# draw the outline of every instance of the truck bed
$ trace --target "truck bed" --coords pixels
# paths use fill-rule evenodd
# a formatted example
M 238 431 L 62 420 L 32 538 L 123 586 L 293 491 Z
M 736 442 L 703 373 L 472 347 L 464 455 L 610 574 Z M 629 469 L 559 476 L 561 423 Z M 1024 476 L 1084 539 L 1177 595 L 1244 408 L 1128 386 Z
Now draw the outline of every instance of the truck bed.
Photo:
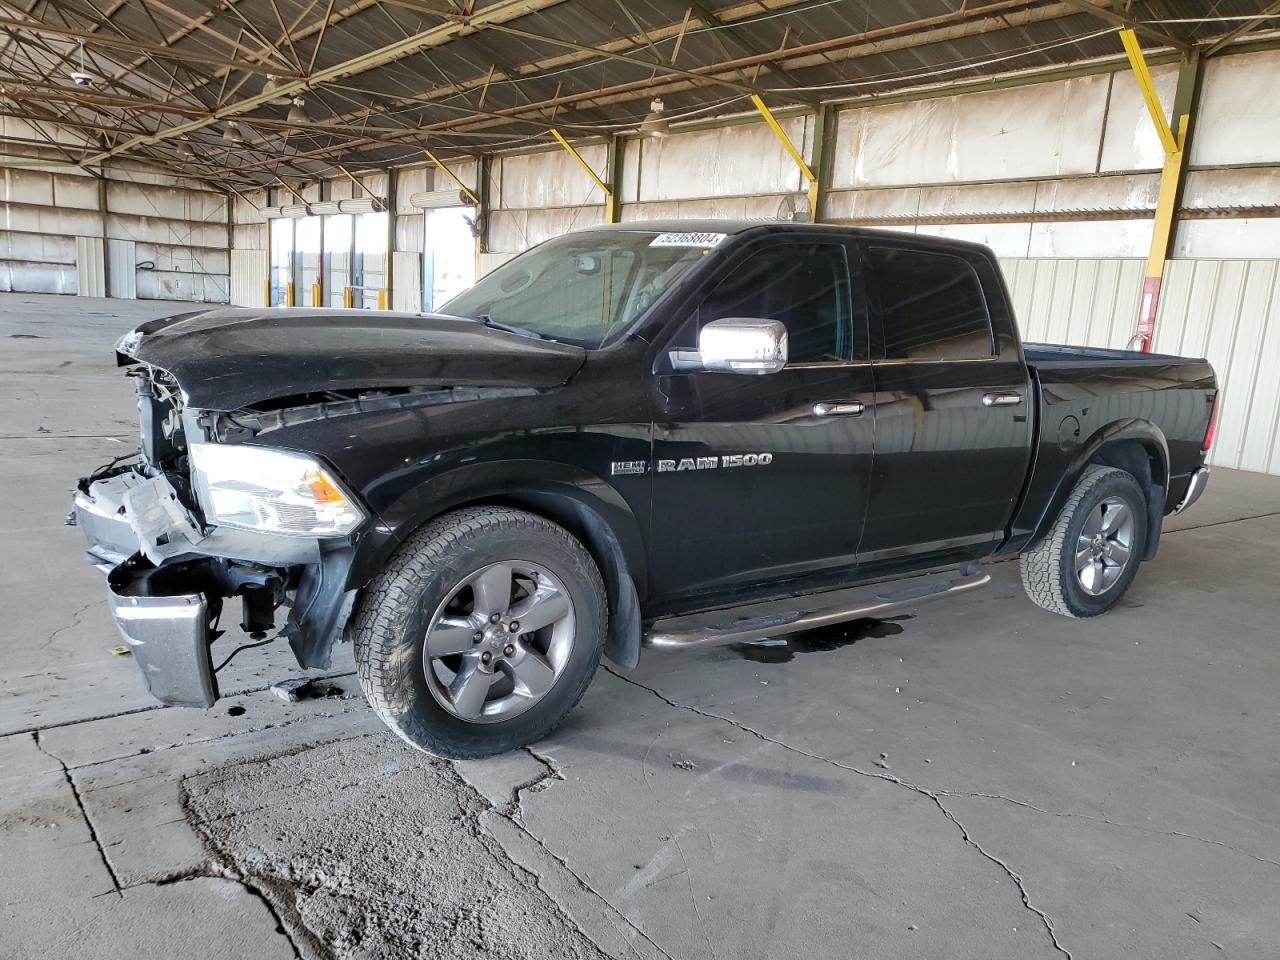
M 1037 368 L 1068 368 L 1080 365 L 1087 365 L 1092 368 L 1110 368 L 1144 366 L 1165 366 L 1169 364 L 1200 359 L 1136 351 L 1037 343 L 1023 343 L 1024 355 L 1028 365 Z

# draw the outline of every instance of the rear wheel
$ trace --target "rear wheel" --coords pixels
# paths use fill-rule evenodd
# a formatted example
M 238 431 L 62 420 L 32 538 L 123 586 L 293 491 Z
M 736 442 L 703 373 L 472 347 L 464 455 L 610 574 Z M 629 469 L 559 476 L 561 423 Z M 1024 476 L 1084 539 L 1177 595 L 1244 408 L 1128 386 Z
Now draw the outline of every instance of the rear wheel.
M 455 758 L 472 758 L 504 752 L 545 737 L 577 703 L 599 664 L 607 622 L 604 586 L 596 565 L 583 546 L 564 529 L 537 515 L 506 508 L 476 508 L 458 511 L 429 523 L 407 540 L 368 589 L 354 622 L 357 670 L 362 687 L 379 718 L 407 742 L 430 753 Z
M 1019 558 L 1023 587 L 1032 601 L 1050 611 L 1074 618 L 1093 617 L 1107 611 L 1124 595 L 1137 572 L 1140 552 L 1147 536 L 1147 502 L 1141 486 L 1133 475 L 1118 468 L 1094 465 L 1086 469 L 1047 536 Z

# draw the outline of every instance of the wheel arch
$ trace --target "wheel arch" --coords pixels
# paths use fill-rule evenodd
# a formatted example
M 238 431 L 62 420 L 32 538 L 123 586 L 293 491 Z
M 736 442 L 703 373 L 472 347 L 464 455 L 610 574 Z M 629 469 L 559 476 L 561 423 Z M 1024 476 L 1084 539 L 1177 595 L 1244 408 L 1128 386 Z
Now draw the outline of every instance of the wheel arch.
M 1096 464 L 1121 468 L 1134 475 L 1147 495 L 1147 534 L 1141 555 L 1142 560 L 1151 559 L 1155 554 L 1161 533 L 1169 484 L 1170 459 L 1167 440 L 1159 427 L 1150 421 L 1136 418 L 1113 422 L 1098 430 L 1081 446 L 1064 471 L 1027 547 L 1036 545 L 1046 536 L 1086 468 Z
M 471 464 L 428 479 L 383 513 L 379 531 L 359 544 L 348 581 L 348 589 L 362 589 L 380 571 L 396 548 L 417 528 L 443 515 L 465 507 L 502 506 L 525 510 L 557 523 L 578 539 L 595 560 L 606 586 L 609 618 L 605 655 L 622 669 L 631 669 L 638 663 L 641 637 L 640 603 L 647 587 L 647 558 L 640 524 L 629 504 L 613 486 L 583 468 L 549 461 L 510 461 L 502 463 Z

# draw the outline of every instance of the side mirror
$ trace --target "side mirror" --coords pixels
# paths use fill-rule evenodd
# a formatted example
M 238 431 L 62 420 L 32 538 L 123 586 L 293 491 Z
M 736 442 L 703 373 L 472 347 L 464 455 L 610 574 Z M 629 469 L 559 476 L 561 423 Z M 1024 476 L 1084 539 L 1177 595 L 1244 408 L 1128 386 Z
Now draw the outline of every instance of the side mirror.
M 672 351 L 671 358 L 674 369 L 759 375 L 775 373 L 783 369 L 787 361 L 788 351 L 788 335 L 784 324 L 774 320 L 758 318 L 724 318 L 706 323 L 699 332 L 697 351 Z

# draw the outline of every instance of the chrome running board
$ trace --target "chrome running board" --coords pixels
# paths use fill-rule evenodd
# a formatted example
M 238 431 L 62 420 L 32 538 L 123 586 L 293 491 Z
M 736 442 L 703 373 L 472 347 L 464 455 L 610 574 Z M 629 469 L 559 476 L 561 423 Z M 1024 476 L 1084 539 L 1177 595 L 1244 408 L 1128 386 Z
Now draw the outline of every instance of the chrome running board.
M 990 575 L 973 565 L 960 569 L 914 577 L 904 580 L 871 584 L 817 594 L 805 595 L 659 620 L 652 624 L 644 634 L 643 644 L 650 647 L 672 649 L 745 641 L 777 636 L 865 617 L 879 617 L 916 604 L 981 588 L 990 581 Z

